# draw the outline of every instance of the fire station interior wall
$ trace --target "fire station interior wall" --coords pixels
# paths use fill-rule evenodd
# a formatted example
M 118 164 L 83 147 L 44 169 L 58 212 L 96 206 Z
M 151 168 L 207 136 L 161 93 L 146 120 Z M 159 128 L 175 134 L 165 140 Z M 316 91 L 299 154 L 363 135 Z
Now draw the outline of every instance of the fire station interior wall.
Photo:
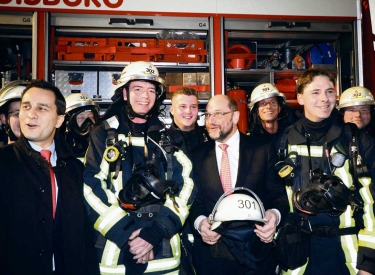
M 0 6 L 12 7 L 54 9 L 85 10 L 85 11 L 94 10 L 108 11 L 147 12 L 155 13 L 160 12 L 166 13 L 171 12 L 198 13 L 221 14 L 249 14 L 271 16 L 269 15 L 291 16 L 326 16 L 333 17 L 337 16 L 344 17 L 357 17 L 357 0 L 292 0 L 284 0 L 286 1 L 274 0 L 237 0 L 228 1 L 226 0 L 207 0 L 203 1 L 199 0 L 182 1 L 168 0 L 161 1 L 147 0 L 132 1 L 126 0 L 109 1 L 107 0 L 84 0 L 68 1 L 64 0 L 48 1 L 43 0 L 35 1 L 31 1 L 19 0 L 2 0 Z

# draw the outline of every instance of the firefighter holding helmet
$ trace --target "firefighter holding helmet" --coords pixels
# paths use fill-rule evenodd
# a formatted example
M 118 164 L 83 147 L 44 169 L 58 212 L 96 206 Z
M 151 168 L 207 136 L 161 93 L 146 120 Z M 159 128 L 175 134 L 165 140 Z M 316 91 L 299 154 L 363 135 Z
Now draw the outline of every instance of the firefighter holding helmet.
M 20 108 L 20 102 L 22 93 L 26 86 L 28 82 L 20 80 L 16 80 L 9 83 L 0 91 L 0 118 L 2 127 L 8 138 L 7 143 L 8 144 L 15 142 L 21 135 L 19 121 L 18 117 Z
M 355 123 L 359 129 L 363 129 L 367 132 L 373 136 L 375 136 L 375 126 L 371 124 L 373 124 L 372 119 L 374 108 L 375 103 L 374 98 L 370 90 L 366 88 L 360 86 L 357 86 L 346 89 L 342 94 L 339 101 L 339 105 L 336 107 L 342 112 L 343 116 L 344 122 L 348 122 Z
M 251 100 L 249 105 L 250 113 L 250 125 L 249 129 L 250 135 L 261 137 L 271 141 L 275 142 L 277 148 L 277 142 L 281 135 L 287 127 L 295 122 L 295 116 L 291 108 L 286 105 L 286 98 L 284 94 L 278 91 L 278 90 L 272 83 L 263 83 L 254 88 L 251 94 Z
M 66 101 L 65 126 L 60 128 L 64 135 L 67 142 L 73 150 L 74 155 L 78 158 L 83 160 L 85 154 L 88 146 L 88 136 L 90 132 L 94 127 L 98 125 L 99 119 L 99 108 L 97 104 L 93 101 L 86 95 L 81 93 L 73 93 L 66 97 Z
M 163 126 L 158 118 L 158 110 L 164 90 L 164 80 L 160 78 L 157 68 L 151 63 L 140 61 L 131 63 L 124 68 L 118 81 L 115 93 L 112 98 L 113 102 L 104 115 L 104 122 L 90 133 L 89 144 L 85 160 L 86 168 L 84 172 L 86 201 L 89 208 L 90 218 L 98 233 L 97 246 L 100 251 L 100 266 L 102 274 L 178 274 L 180 267 L 179 233 L 189 213 L 189 207 L 196 193 L 192 176 L 192 165 L 185 153 L 186 149 L 181 139 Z

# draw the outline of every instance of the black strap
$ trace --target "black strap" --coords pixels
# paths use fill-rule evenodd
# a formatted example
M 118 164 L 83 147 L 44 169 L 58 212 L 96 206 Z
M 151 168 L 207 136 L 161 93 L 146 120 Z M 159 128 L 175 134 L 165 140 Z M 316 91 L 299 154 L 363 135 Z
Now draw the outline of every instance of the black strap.
M 288 135 L 289 131 L 293 125 L 289 126 L 284 130 L 284 131 L 282 136 L 280 140 L 280 144 L 279 149 L 277 154 L 279 158 L 279 161 L 283 161 L 286 159 L 287 155 L 288 147 L 287 148 L 288 139 Z
M 305 134 L 306 141 L 308 153 L 309 170 L 309 179 L 312 180 L 313 176 L 312 166 L 311 155 L 310 137 L 310 134 L 306 133 Z
M 359 190 L 362 186 L 360 182 L 359 181 L 358 168 L 362 169 L 366 174 L 367 172 L 367 168 L 366 164 L 362 163 L 362 159 L 360 155 L 358 141 L 358 129 L 356 125 L 352 123 L 347 123 L 344 125 L 349 125 L 352 135 L 351 141 L 349 147 L 349 155 L 350 153 L 349 163 L 353 172 L 353 185 L 354 183 L 356 189 Z
M 312 234 L 319 237 L 326 237 L 330 238 L 338 236 L 347 235 L 358 234 L 359 230 L 359 229 L 355 227 L 345 228 L 335 228 L 328 226 L 313 226 L 312 229 Z

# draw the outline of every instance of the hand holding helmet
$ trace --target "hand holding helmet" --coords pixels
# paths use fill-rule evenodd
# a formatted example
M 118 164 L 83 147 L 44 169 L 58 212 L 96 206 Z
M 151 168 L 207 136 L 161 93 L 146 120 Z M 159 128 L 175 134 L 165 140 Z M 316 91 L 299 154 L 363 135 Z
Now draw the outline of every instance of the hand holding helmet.
M 264 224 L 264 217 L 265 211 L 262 203 L 257 195 L 249 189 L 241 187 L 237 187 L 224 193 L 217 202 L 209 218 L 211 225 L 211 230 L 221 233 L 229 234 L 233 231 L 235 231 L 237 226 L 233 226 L 238 222 L 239 228 L 245 225 L 245 226 L 254 228 L 254 223 L 259 223 Z M 242 240 L 246 240 L 248 236 L 249 230 L 246 232 L 242 232 L 246 234 L 242 236 L 238 234 L 232 234 Z M 248 195 L 244 192 L 250 193 Z

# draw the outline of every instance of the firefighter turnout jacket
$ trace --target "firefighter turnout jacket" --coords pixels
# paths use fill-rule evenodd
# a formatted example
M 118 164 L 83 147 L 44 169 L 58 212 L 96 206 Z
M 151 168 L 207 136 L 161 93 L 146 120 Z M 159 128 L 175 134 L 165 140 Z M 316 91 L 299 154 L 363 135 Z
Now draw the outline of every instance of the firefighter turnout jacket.
M 336 214 L 319 213 L 315 215 L 307 215 L 309 226 L 312 232 L 311 239 L 311 252 L 307 263 L 302 267 L 292 270 L 283 271 L 283 274 L 338 274 L 342 275 L 349 274 L 356 274 L 357 270 L 365 270 L 375 275 L 375 227 L 374 206 L 375 188 L 373 182 L 375 178 L 375 152 L 374 139 L 358 129 L 359 151 L 372 177 L 360 177 L 360 186 L 356 192 L 356 196 L 363 201 L 363 210 L 359 216 L 349 204 L 345 212 Z M 348 188 L 353 187 L 353 175 L 349 164 L 350 142 L 353 134 L 344 124 L 335 111 L 330 115 L 332 116 L 318 125 L 308 121 L 301 113 L 301 119 L 290 128 L 287 134 L 287 155 L 293 153 L 294 169 L 293 185 L 286 187 L 290 206 L 290 211 L 296 213 L 298 212 L 293 203 L 293 193 L 304 189 L 310 180 L 309 172 L 320 168 L 324 174 L 333 174 L 339 177 Z M 345 155 L 345 161 L 342 167 L 333 168 L 329 160 L 336 151 Z M 306 136 L 310 139 L 309 146 Z M 314 132 L 314 128 L 318 133 Z
M 123 106 L 116 116 L 111 117 L 90 134 L 90 142 L 85 161 L 86 168 L 84 174 L 85 183 L 84 188 L 85 199 L 89 209 L 89 215 L 98 234 L 97 248 L 100 252 L 100 266 L 101 274 L 153 274 L 178 274 L 180 263 L 180 238 L 178 233 L 181 229 L 189 213 L 189 209 L 195 195 L 195 189 L 192 177 L 192 163 L 185 153 L 184 145 L 176 136 L 166 131 L 156 116 L 151 117 L 145 124 L 135 124 L 130 121 Z M 143 165 L 153 157 L 159 165 L 160 173 L 167 180 L 167 174 L 171 175 L 168 179 L 176 181 L 179 185 L 179 191 L 174 198 L 167 196 L 164 203 L 145 206 L 135 211 L 122 209 L 117 200 L 118 193 L 125 185 L 131 176 L 135 166 Z M 154 259 L 146 264 L 136 264 L 127 244 L 130 236 L 135 230 L 142 228 L 139 236 L 153 245 Z M 110 163 L 104 157 L 106 148 L 108 128 L 116 130 L 117 136 L 116 140 L 122 141 L 124 152 L 119 162 Z M 164 148 L 163 138 L 170 141 L 169 148 Z M 167 154 L 171 155 L 171 163 L 166 162 Z

